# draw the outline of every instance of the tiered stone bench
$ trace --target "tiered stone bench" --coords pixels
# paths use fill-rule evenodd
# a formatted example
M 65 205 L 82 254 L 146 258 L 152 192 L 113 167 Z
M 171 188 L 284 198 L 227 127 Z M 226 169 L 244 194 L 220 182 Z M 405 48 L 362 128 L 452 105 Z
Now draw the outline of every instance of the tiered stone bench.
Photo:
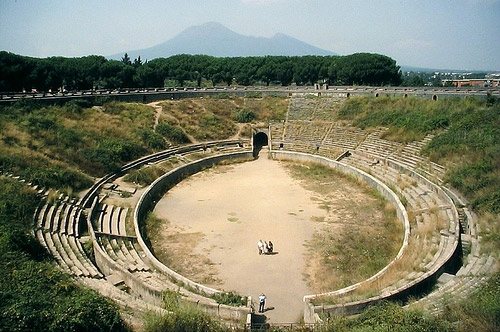
M 325 138 L 321 144 L 328 146 L 333 146 L 348 150 L 353 150 L 357 148 L 360 143 L 364 140 L 366 136 L 366 132 L 358 128 L 342 125 L 335 122 L 330 131 Z
M 407 201 L 420 202 L 423 207 L 418 212 L 423 215 L 419 224 L 416 217 L 417 213 L 413 212 L 415 216 L 409 241 L 409 253 L 411 261 L 415 261 L 416 265 L 408 269 L 398 272 L 395 279 L 386 278 L 388 274 L 379 276 L 373 287 L 383 285 L 378 296 L 366 299 L 357 299 L 359 295 L 353 294 L 354 288 L 348 288 L 334 292 L 306 297 L 305 317 L 311 322 L 319 320 L 318 312 L 325 314 L 353 314 L 358 313 L 368 305 L 391 298 L 399 299 L 414 293 L 413 289 L 426 288 L 440 275 L 444 272 L 449 265 L 453 265 L 457 253 L 459 233 L 458 215 L 451 200 L 446 198 L 445 194 L 422 177 L 413 172 L 407 181 L 413 179 L 415 183 L 405 185 L 405 191 L 399 190 L 399 196 L 412 198 Z M 393 164 L 385 165 L 373 162 L 373 158 L 360 157 L 355 153 L 349 157 L 342 159 L 343 163 L 353 160 L 352 165 L 371 174 L 390 186 L 397 189 L 401 181 L 401 176 L 407 176 L 402 169 Z M 311 302 L 326 296 L 333 297 L 342 304 L 336 305 L 314 306 Z M 424 194 L 430 198 L 426 200 L 418 196 Z M 438 224 L 438 220 L 442 220 L 442 230 Z
M 285 142 L 292 141 L 305 141 L 311 144 L 320 144 L 332 127 L 332 123 L 327 122 L 315 121 L 288 121 L 285 125 Z
M 460 216 L 466 220 L 461 221 L 462 231 L 462 242 L 467 248 L 469 252 L 463 259 L 463 264 L 455 275 L 445 274 L 438 281 L 434 290 L 430 294 L 406 306 L 424 308 L 433 313 L 438 314 L 442 313 L 445 304 L 452 300 L 462 300 L 486 282 L 498 269 L 498 262 L 494 256 L 481 252 L 480 239 L 478 236 L 478 225 L 475 221 L 475 216 L 469 212 L 467 208 L 461 208 Z M 447 190 L 458 206 L 465 206 L 466 202 L 451 191 Z
M 102 278 L 103 276 L 98 270 L 91 260 L 87 256 L 77 235 L 78 223 L 77 216 L 80 216 L 81 209 L 74 200 L 67 197 L 61 197 L 53 203 L 44 202 L 41 208 L 36 210 L 35 217 L 35 235 L 42 245 L 46 247 L 49 252 L 63 270 L 77 277 Z
M 94 246 L 94 252 L 96 263 L 108 282 L 118 288 L 126 288 L 130 294 L 154 306 L 161 305 L 163 291 L 167 289 L 180 292 L 185 300 L 196 303 L 199 307 L 220 317 L 226 319 L 246 320 L 246 316 L 250 311 L 250 307 L 232 307 L 219 304 L 207 295 L 219 292 L 197 284 L 171 271 L 156 260 L 144 243 L 137 227 L 132 227 L 133 231 L 129 232 L 127 214 L 129 210 L 136 210 L 125 206 L 129 203 L 119 203 L 120 199 L 131 199 L 140 194 L 135 191 L 125 198 L 111 193 L 120 191 L 120 184 L 113 182 L 131 170 L 154 165 L 167 173 L 162 178 L 181 173 L 181 178 L 190 173 L 193 165 L 210 165 L 203 160 L 223 160 L 234 154 L 241 156 L 251 157 L 248 143 L 240 141 L 223 141 L 211 143 L 200 144 L 173 149 L 142 158 L 124 166 L 120 172 L 104 177 L 93 186 L 82 200 L 82 205 L 89 209 L 87 224 L 88 230 Z M 137 206 L 141 206 L 142 195 Z M 191 290 L 198 289 L 197 293 Z
M 332 121 L 332 114 L 339 106 L 344 98 L 334 97 L 319 97 L 308 96 L 304 97 L 295 97 L 290 99 L 288 114 L 288 120 L 315 120 Z
M 366 299 L 361 298 L 352 291 L 357 287 L 330 293 L 341 304 L 316 307 L 309 302 L 318 296 L 306 297 L 305 316 L 306 321 L 313 322 L 320 320 L 317 312 L 325 314 L 347 313 L 351 314 L 359 312 L 369 305 L 385 299 L 403 299 L 429 289 L 443 273 L 453 272 L 457 261 L 460 235 L 460 218 L 456 207 L 451 199 L 439 186 L 444 173 L 444 168 L 429 161 L 420 155 L 421 148 L 433 137 L 428 135 L 422 141 L 405 144 L 385 140 L 379 137 L 388 129 L 380 128 L 376 130 L 366 131 L 341 124 L 333 123 L 326 131 L 301 131 L 294 128 L 303 128 L 306 121 L 295 120 L 285 123 L 284 136 L 277 142 L 271 141 L 272 150 L 288 150 L 323 155 L 325 146 L 335 146 L 349 152 L 342 154 L 340 160 L 378 178 L 396 191 L 406 205 L 411 217 L 411 234 L 409 240 L 410 252 L 409 261 L 415 262 L 406 270 L 398 272 L 397 279 L 391 280 L 380 277 L 376 286 L 383 285 L 378 296 Z M 305 139 L 298 138 L 305 133 Z

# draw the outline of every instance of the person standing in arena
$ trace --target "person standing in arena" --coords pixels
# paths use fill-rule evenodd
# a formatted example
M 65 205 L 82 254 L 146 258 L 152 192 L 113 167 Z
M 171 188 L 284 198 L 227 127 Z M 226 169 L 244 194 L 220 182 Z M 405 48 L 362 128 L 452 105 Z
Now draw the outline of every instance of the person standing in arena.
M 264 251 L 264 244 L 261 239 L 260 241 L 259 239 L 258 243 L 259 255 L 263 255 L 262 254 Z
M 259 313 L 263 313 L 265 309 L 265 307 L 266 297 L 264 293 L 262 293 L 259 297 Z

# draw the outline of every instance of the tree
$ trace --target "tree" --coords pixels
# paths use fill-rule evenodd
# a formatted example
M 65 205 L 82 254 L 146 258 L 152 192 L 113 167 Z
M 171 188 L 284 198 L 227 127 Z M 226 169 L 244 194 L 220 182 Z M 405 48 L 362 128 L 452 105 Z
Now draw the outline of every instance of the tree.
M 137 68 L 138 67 L 142 66 L 142 61 L 140 56 L 137 57 L 139 58 L 134 59 L 133 66 Z
M 132 65 L 132 63 L 130 57 L 129 58 L 128 53 L 125 53 L 121 60 L 123 64 L 124 63 L 126 65 Z

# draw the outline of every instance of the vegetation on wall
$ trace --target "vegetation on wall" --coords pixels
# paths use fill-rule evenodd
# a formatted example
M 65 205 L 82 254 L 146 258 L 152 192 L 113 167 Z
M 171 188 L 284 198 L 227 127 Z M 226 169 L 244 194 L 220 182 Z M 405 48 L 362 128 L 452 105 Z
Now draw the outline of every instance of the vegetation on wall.
M 44 106 L 24 100 L 10 106 L 0 106 L 0 170 L 11 172 L 35 184 L 70 191 L 84 189 L 92 183 L 92 176 L 102 176 L 130 160 L 170 145 L 184 143 L 204 125 L 207 137 L 228 137 L 235 132 L 235 117 L 249 118 L 242 110 L 255 114 L 252 122 L 285 118 L 287 102 L 284 98 L 254 96 L 250 98 L 187 100 L 176 101 L 163 107 L 168 117 L 160 117 L 159 125 L 154 128 L 154 109 L 145 105 L 108 102 L 96 106 L 84 101 L 74 101 L 58 106 Z M 500 210 L 500 182 L 499 178 L 500 152 L 500 104 L 492 97 L 485 102 L 473 99 L 428 101 L 411 98 L 399 99 L 382 97 L 378 98 L 350 98 L 337 114 L 337 118 L 351 120 L 360 127 L 389 126 L 386 138 L 407 142 L 430 133 L 436 135 L 424 150 L 433 160 L 450 166 L 446 180 L 469 198 L 475 210 L 488 217 L 491 234 L 486 234 L 484 240 L 493 242 L 492 250 L 498 249 L 498 214 Z M 80 287 L 53 266 L 44 249 L 32 235 L 32 217 L 39 200 L 31 189 L 16 181 L 0 177 L 0 331 L 46 330 L 51 331 L 89 330 L 122 331 L 126 329 L 114 304 L 94 292 Z M 490 282 L 465 301 L 445 304 L 445 315 L 436 319 L 418 311 L 407 311 L 394 304 L 386 304 L 371 309 L 354 319 L 333 318 L 318 331 L 471 331 L 495 331 L 500 325 L 499 293 L 500 285 L 498 273 Z M 145 321 L 146 331 L 179 330 L 202 331 L 225 331 L 225 327 L 207 315 L 187 310 L 168 315 L 150 315 Z M 110 61 L 100 61 L 107 66 L 125 69 L 120 79 L 130 78 L 131 69 Z M 147 182 L 156 175 L 137 173 L 134 180 Z M 198 122 L 189 121 L 190 112 L 195 112 Z M 75 76 L 74 82 L 94 85 Z M 14 70 L 1 64 L 0 71 Z M 37 77 L 48 79 L 41 71 Z M 106 78 L 108 83 L 116 79 Z
M 159 150 L 178 142 L 176 130 L 181 130 L 176 126 L 164 127 L 157 131 L 153 130 L 154 120 L 154 108 L 145 105 L 108 102 L 100 106 L 87 105 L 83 107 L 77 102 L 69 102 L 61 106 L 44 106 L 28 101 L 22 100 L 12 105 L 0 107 L 0 169 L 5 172 L 10 172 L 38 185 L 63 190 L 70 188 L 75 192 L 90 186 L 93 182 L 90 176 L 100 176 L 117 170 L 125 163 L 145 154 Z

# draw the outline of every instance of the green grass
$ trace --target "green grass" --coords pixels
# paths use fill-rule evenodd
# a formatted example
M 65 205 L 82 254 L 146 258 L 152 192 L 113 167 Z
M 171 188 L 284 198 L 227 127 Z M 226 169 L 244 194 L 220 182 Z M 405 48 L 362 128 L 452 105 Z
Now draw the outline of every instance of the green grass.
M 108 299 L 100 296 L 95 291 L 83 288 L 75 283 L 71 278 L 54 267 L 46 251 L 32 235 L 32 217 L 39 200 L 33 191 L 26 186 L 4 177 L 0 177 L 0 247 L 0 331 L 125 331 L 126 328 L 119 315 L 118 308 Z
M 172 313 L 160 314 L 153 312 L 148 312 L 145 317 L 144 330 L 147 332 L 163 332 L 167 331 L 192 332 L 216 332 L 231 331 L 210 315 L 201 311 L 193 307 L 185 307 L 175 311 Z
M 216 294 L 212 296 L 217 302 L 218 303 L 227 305 L 232 306 L 245 306 L 247 302 L 247 297 L 241 295 L 234 292 L 223 292 L 221 293 L 216 293 Z
M 144 186 L 150 184 L 165 173 L 165 171 L 159 167 L 153 165 L 130 171 L 125 176 L 123 180 L 126 182 L 132 182 L 137 183 Z
M 226 139 L 238 133 L 234 121 L 243 123 L 252 122 L 267 122 L 271 120 L 285 120 L 288 103 L 287 99 L 278 97 L 250 98 L 233 97 L 229 98 L 220 98 L 224 96 L 218 96 L 217 98 L 195 99 L 186 99 L 173 101 L 169 101 L 162 103 L 164 111 L 171 116 L 187 135 L 191 136 L 198 140 Z M 172 121 L 171 117 L 168 121 Z
M 356 318 L 352 319 L 348 319 L 341 316 L 335 316 L 328 319 L 326 325 L 320 327 L 318 331 L 323 332 L 331 331 L 348 332 L 363 332 L 367 331 L 376 332 L 388 331 L 401 332 L 447 332 L 456 331 L 455 327 L 447 321 L 438 319 L 434 317 L 413 309 L 407 310 L 394 303 L 383 303 L 381 305 L 369 308 Z
M 293 177 L 302 181 L 306 188 L 323 196 L 318 204 L 328 212 L 332 208 L 339 209 L 340 206 L 347 204 L 355 204 L 348 208 L 356 210 L 356 214 L 341 222 L 354 222 L 362 217 L 363 225 L 371 228 L 346 226 L 332 228 L 326 227 L 315 233 L 307 245 L 310 252 L 321 257 L 321 270 L 316 278 L 322 280 L 324 291 L 329 291 L 341 288 L 372 276 L 386 265 L 397 253 L 402 243 L 402 228 L 396 217 L 394 208 L 374 189 L 359 181 L 349 176 L 327 167 L 315 164 L 289 164 L 287 168 L 291 171 Z M 329 200 L 330 194 L 335 197 L 339 195 L 336 191 L 338 187 L 345 188 L 357 187 L 362 194 L 373 199 L 367 200 L 360 204 L 348 200 L 332 204 Z M 380 220 L 375 223 L 365 222 L 372 219 L 374 213 L 381 214 Z M 320 217 L 317 221 L 324 221 Z
M 405 142 L 421 139 L 428 134 L 436 135 L 422 152 L 429 156 L 431 160 L 448 166 L 450 170 L 444 180 L 467 196 L 471 203 L 472 208 L 479 212 L 500 213 L 500 175 L 499 171 L 500 159 L 500 102 L 493 100 L 488 102 L 470 98 L 464 100 L 456 99 L 444 99 L 436 101 L 412 98 L 371 97 L 349 98 L 337 114 L 338 119 L 351 120 L 353 124 L 362 128 L 381 126 L 390 127 L 384 138 Z
M 458 327 L 458 331 L 464 332 L 471 331 L 479 332 L 496 331 L 500 330 L 500 273 L 498 273 L 490 279 L 486 285 L 477 291 L 465 300 L 457 303 L 451 300 L 444 304 L 444 313 L 440 318 L 456 324 Z
M 198 139 L 228 138 L 236 132 L 232 116 L 245 109 L 255 115 L 254 121 L 262 122 L 285 119 L 288 102 L 286 98 L 251 96 L 245 98 L 185 100 L 170 102 L 169 120 L 159 119 L 170 126 L 153 128 L 154 109 L 145 105 L 103 101 L 97 108 L 88 102 L 74 101 L 58 106 L 44 106 L 32 101 L 22 100 L 13 105 L 0 107 L 0 170 L 11 172 L 35 184 L 71 192 L 79 191 L 91 185 L 93 176 L 101 176 L 140 156 L 168 146 L 183 143 L 188 136 L 196 132 Z M 405 142 L 422 138 L 429 133 L 437 135 L 423 151 L 434 161 L 445 164 L 450 168 L 445 180 L 467 196 L 476 212 L 480 212 L 484 250 L 497 253 L 499 240 L 500 186 L 500 104 L 493 97 L 487 102 L 476 100 L 441 99 L 437 101 L 381 97 L 377 98 L 350 98 L 336 115 L 334 119 L 351 120 L 360 127 L 389 126 L 385 138 Z M 52 260 L 31 233 L 33 212 L 39 202 L 33 191 L 18 182 L 0 176 L 0 330 L 11 331 L 40 330 L 48 331 L 91 330 L 121 331 L 127 329 L 118 314 L 116 306 L 96 293 L 76 285 L 69 277 L 53 267 Z M 446 303 L 445 315 L 436 320 L 416 311 L 408 312 L 393 304 L 371 309 L 352 321 L 336 318 L 320 329 L 331 331 L 449 331 L 498 331 L 500 312 L 499 274 L 465 302 Z M 223 327 L 207 315 L 188 311 L 145 320 L 146 331 L 168 330 L 223 331 Z M 364 241 L 359 234 L 346 232 L 337 235 L 355 241 Z M 315 176 L 321 181 L 328 176 L 310 168 L 308 176 Z M 355 252 L 359 248 L 355 245 L 345 250 Z M 156 222 L 148 223 L 148 227 L 155 229 Z M 345 261 L 340 266 L 356 265 Z M 152 174 L 138 174 L 146 177 Z
M 154 109 L 145 105 L 110 102 L 98 107 L 81 107 L 93 105 L 72 102 L 59 106 L 45 106 L 27 101 L 21 101 L 14 104 L 0 107 L 0 169 L 14 173 L 33 183 L 58 189 L 71 188 L 78 191 L 90 186 L 92 182 L 90 176 L 100 176 L 118 170 L 123 164 L 140 156 L 166 147 L 167 141 L 152 129 L 153 123 Z

